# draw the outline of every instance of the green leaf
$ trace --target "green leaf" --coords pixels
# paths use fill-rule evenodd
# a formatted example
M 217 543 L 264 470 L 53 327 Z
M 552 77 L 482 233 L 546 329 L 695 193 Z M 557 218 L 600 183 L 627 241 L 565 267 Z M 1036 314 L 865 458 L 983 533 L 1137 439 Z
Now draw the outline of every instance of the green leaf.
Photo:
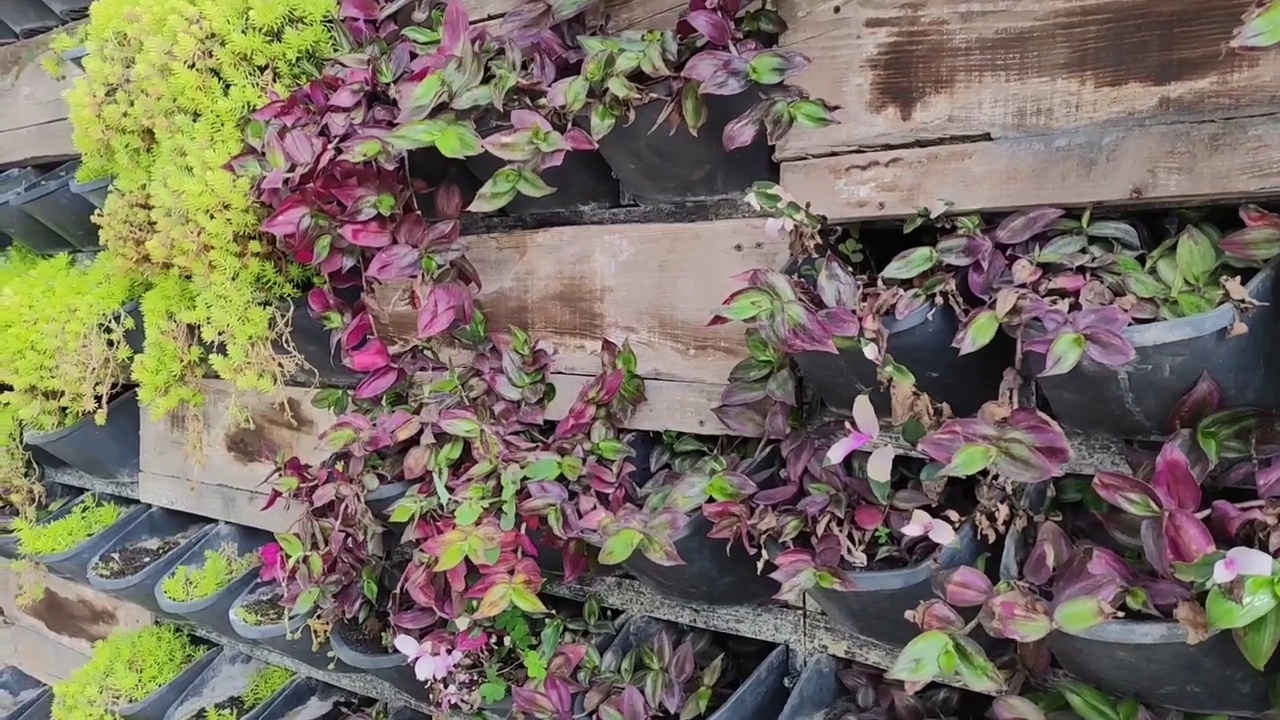
M 312 587 L 301 593 L 298 597 L 292 609 L 291 614 L 298 616 L 304 615 L 314 607 L 319 598 L 321 591 L 319 587 Z
M 441 135 L 445 126 L 443 122 L 437 119 L 427 119 L 407 123 L 395 129 L 385 137 L 385 141 L 398 151 L 405 151 L 434 146 Z
M 941 475 L 953 477 L 965 477 L 973 475 L 989 467 L 996 457 L 997 451 L 993 446 L 974 444 L 969 444 L 960 448 L 953 456 L 951 460 L 941 471 Z
M 904 251 L 891 260 L 889 264 L 881 271 L 880 276 L 885 279 L 891 279 L 904 280 L 913 278 L 932 268 L 939 260 L 938 251 L 932 246 L 923 246 Z
M 624 528 L 606 540 L 599 554 L 599 563 L 606 565 L 614 565 L 624 562 L 632 555 L 643 539 L 640 532 L 631 528 Z
M 956 657 L 954 672 L 970 690 L 990 694 L 1002 693 L 1005 687 L 1004 678 L 994 664 L 976 642 L 964 635 L 953 635 L 952 639 Z
M 464 542 L 456 542 L 445 549 L 441 554 L 433 568 L 433 572 L 444 572 L 457 566 L 465 559 L 468 547 L 468 544 Z
M 1209 630 L 1233 629 L 1241 628 L 1257 620 L 1272 611 L 1280 601 L 1276 593 L 1274 582 L 1271 577 L 1248 577 L 1244 582 L 1240 603 L 1228 597 L 1221 586 L 1216 586 L 1209 592 L 1205 605 Z
M 444 88 L 444 74 L 440 72 L 435 72 L 422 80 L 410 94 L 407 105 L 420 114 L 429 113 L 441 99 Z
M 301 541 L 298 536 L 292 533 L 282 533 L 276 535 L 276 540 L 287 557 L 291 560 L 295 559 L 303 553 L 303 546 Z
M 547 196 L 555 192 L 555 188 L 550 186 L 542 180 L 540 176 L 532 170 L 527 168 L 521 168 L 515 186 L 516 191 L 526 196 L 538 198 Z
M 924 682 L 942 677 L 941 657 L 946 653 L 955 651 L 952 638 L 940 630 L 929 630 L 915 637 L 905 646 L 896 659 L 893 666 L 886 674 L 885 678 L 908 682 Z
M 517 586 L 513 586 L 511 590 L 511 602 L 518 608 L 526 613 L 535 614 L 544 614 L 549 611 L 537 595 L 523 587 Z
M 1121 720 L 1115 699 L 1092 687 L 1078 681 L 1066 681 L 1056 687 L 1071 707 L 1082 720 Z
M 454 517 L 458 524 L 464 526 L 473 526 L 477 521 L 483 510 L 482 504 L 474 500 L 469 500 L 464 502 L 458 507 L 454 513 Z
M 1149 299 L 1167 297 L 1170 290 L 1159 280 L 1143 272 L 1124 274 L 1123 282 L 1127 291 L 1140 298 Z
M 484 683 L 479 686 L 479 693 L 482 700 L 487 703 L 492 704 L 496 703 L 504 699 L 507 695 L 508 685 L 504 680 L 497 678 Z
M 1276 607 L 1265 615 L 1242 628 L 1235 630 L 1233 634 L 1241 653 L 1254 668 L 1260 671 L 1264 669 L 1280 644 L 1280 607 Z
M 1217 253 L 1210 239 L 1194 226 L 1188 226 L 1179 237 L 1175 253 L 1178 270 L 1182 277 L 1197 286 L 1204 285 L 1217 263 Z
M 470 122 L 457 122 L 445 126 L 441 131 L 435 142 L 436 149 L 447 158 L 462 159 L 483 153 L 480 137 Z
M 547 457 L 536 461 L 527 467 L 524 472 L 525 478 L 536 481 L 548 481 L 553 480 L 560 476 L 561 472 L 561 462 L 560 458 L 552 457 Z

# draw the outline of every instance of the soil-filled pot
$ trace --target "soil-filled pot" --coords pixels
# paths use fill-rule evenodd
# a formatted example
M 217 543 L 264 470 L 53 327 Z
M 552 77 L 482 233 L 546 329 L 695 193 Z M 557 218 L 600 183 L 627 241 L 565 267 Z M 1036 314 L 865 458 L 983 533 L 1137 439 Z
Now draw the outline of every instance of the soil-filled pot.
M 274 540 L 272 535 L 264 531 L 228 523 L 219 523 L 199 539 L 158 580 L 152 589 L 154 603 L 162 614 L 201 626 L 223 635 L 234 635 L 228 615 L 231 605 L 244 590 L 256 582 L 259 570 L 256 566 L 248 570 L 213 595 L 202 599 L 185 602 L 176 602 L 165 595 L 162 587 L 165 579 L 183 566 L 202 567 L 206 560 L 206 552 L 230 547 L 238 557 L 255 551 Z
M 25 710 L 22 714 L 17 716 L 16 720 L 51 720 L 52 714 L 52 710 L 53 696 L 52 691 L 39 696 L 36 701 Z
M 23 39 L 30 38 L 44 33 L 62 25 L 64 21 L 43 0 L 0 0 L 0 20 Z
M 733 692 L 729 698 L 708 716 L 705 720 L 776 720 L 787 700 L 789 692 L 785 685 L 788 668 L 787 647 L 779 646 L 773 649 Z M 638 644 L 651 638 L 669 623 L 645 616 L 640 616 L 629 621 L 606 652 L 606 657 L 615 657 L 619 661 Z
M 339 349 L 332 343 L 333 334 L 311 315 L 305 296 L 294 300 L 289 310 L 291 318 L 288 336 L 291 347 L 280 348 L 295 351 L 302 359 L 305 365 L 299 370 L 304 378 L 325 385 L 355 385 L 362 375 L 346 367 L 342 362 Z
M 245 605 L 252 609 L 257 602 L 259 608 L 268 605 L 272 597 L 278 598 L 275 584 L 257 583 L 242 591 L 228 608 L 228 620 L 236 635 L 250 642 L 274 649 L 316 669 L 334 672 L 358 672 L 358 670 L 339 660 L 330 657 L 325 646 L 319 651 L 313 650 L 313 640 L 310 628 L 306 623 L 312 612 L 283 619 L 258 625 L 250 624 L 240 617 L 240 608 Z
M 1137 352 L 1136 360 L 1120 368 L 1099 364 L 1085 355 L 1075 369 L 1063 375 L 1038 378 L 1037 382 L 1058 421 L 1070 430 L 1131 438 L 1162 436 L 1168 431 L 1168 416 L 1179 399 L 1191 390 L 1202 372 L 1207 372 L 1221 387 L 1224 407 L 1253 406 L 1271 409 L 1280 405 L 1280 364 L 1267 360 L 1280 352 L 1280 285 L 1280 258 L 1273 260 L 1246 284 L 1250 296 L 1264 304 L 1242 316 L 1249 332 L 1235 337 L 1227 337 L 1237 315 L 1230 304 L 1201 315 L 1128 327 L 1122 332 Z M 1027 353 L 1023 370 L 1035 374 L 1043 368 L 1044 355 Z
M 83 183 L 78 182 L 73 177 L 69 186 L 72 192 L 88 200 L 97 208 L 103 208 L 113 178 L 108 177 Z M 72 61 L 77 61 L 82 58 L 76 58 Z M 66 58 L 69 52 L 62 57 Z M 79 62 L 75 63 L 79 66 Z
M 27 185 L 38 178 L 40 173 L 32 168 L 8 170 L 0 176 L 0 232 L 9 238 L 12 243 L 20 244 L 37 253 L 44 254 L 53 254 L 73 251 L 77 249 L 51 229 L 19 207 L 12 203 L 13 198 L 17 197 Z
M 221 648 L 212 647 L 167 684 L 159 688 L 142 700 L 116 709 L 116 713 L 123 720 L 163 720 L 168 710 L 206 670 L 221 653 Z
M 599 152 L 580 152 L 568 151 L 560 165 L 540 172 L 540 177 L 556 191 L 540 199 L 519 194 L 503 209 L 509 215 L 525 215 L 541 213 L 609 208 L 619 206 L 618 183 L 609 166 Z M 508 162 L 485 152 L 466 159 L 468 166 L 482 182 L 486 182 L 497 172 L 507 166 Z M 476 124 L 478 132 L 485 137 L 508 129 L 480 119 Z
M 136 389 L 127 391 L 108 404 L 106 424 L 98 426 L 93 416 L 87 416 L 60 430 L 47 433 L 27 433 L 24 438 L 26 444 L 40 448 L 71 466 L 97 478 L 136 480 L 139 471 L 140 421 Z
M 38 701 L 42 693 L 46 693 L 47 687 L 37 679 L 12 666 L 0 667 L 0 720 L 14 720 Z
M 376 638 L 363 637 L 354 626 L 344 622 L 338 625 L 330 635 L 330 640 L 337 658 L 354 668 L 364 671 L 389 683 L 401 691 L 420 700 L 428 700 L 426 682 L 417 680 L 412 665 L 408 664 L 406 656 L 394 650 L 385 651 Z
M 676 550 L 684 564 L 671 566 L 660 565 L 650 560 L 637 549 L 622 565 L 625 569 L 658 593 L 671 598 L 715 605 L 744 605 L 766 601 L 778 592 L 780 584 L 765 575 L 772 571 L 771 565 L 759 570 L 759 557 L 748 553 L 740 543 L 706 536 L 714 524 L 699 511 L 695 511 L 685 526 L 673 539 Z M 775 454 L 763 458 L 747 469 L 746 474 L 763 487 L 780 471 Z
M 11 204 L 23 210 L 55 232 L 74 247 L 83 250 L 98 248 L 98 227 L 90 220 L 96 208 L 92 202 L 71 191 L 70 184 L 79 166 L 79 160 L 64 164 L 24 186 L 23 190 L 11 199 Z
M 666 121 L 658 122 L 667 100 L 657 99 L 635 108 L 635 118 L 629 125 L 620 120 L 610 133 L 599 141 L 600 151 L 625 190 L 641 204 L 656 204 L 730 198 L 740 199 L 755 181 L 776 180 L 777 171 L 772 159 L 772 151 L 761 131 L 750 146 L 727 151 L 721 145 L 724 126 L 746 112 L 762 98 L 751 90 L 733 96 L 703 95 L 708 118 L 695 137 L 681 124 L 672 135 Z M 652 89 L 664 95 L 670 91 L 664 83 Z
M 204 718 L 206 710 L 223 705 L 228 705 L 249 689 L 256 674 L 271 667 L 266 663 L 230 649 L 214 648 L 202 669 L 163 709 L 161 720 L 195 720 Z M 266 700 L 253 707 L 240 708 L 240 716 L 243 720 L 260 715 L 270 704 L 283 695 L 286 685 Z
M 260 713 L 256 715 L 257 720 L 334 720 L 345 716 L 356 700 L 353 695 L 340 689 L 309 678 L 298 677 L 291 681 L 274 699 L 266 702 Z
M 847 662 L 828 655 L 818 655 L 807 663 L 792 689 L 791 694 L 777 720 L 820 720 L 825 717 L 824 712 L 830 708 L 841 698 L 848 694 L 845 687 L 836 674 L 841 669 L 847 666 Z
M 946 402 L 958 417 L 972 416 L 985 402 L 996 398 L 1005 369 L 1014 366 L 1014 342 L 1001 332 L 990 344 L 979 350 L 962 356 L 951 346 L 961 320 L 949 306 L 927 306 L 900 320 L 890 317 L 883 319 L 887 336 L 887 354 L 914 374 L 918 387 L 936 401 Z M 829 407 L 841 413 L 850 414 L 855 398 L 868 392 L 878 415 L 889 416 L 891 409 L 889 393 L 877 379 L 878 367 L 857 348 L 841 348 L 840 353 L 804 352 L 794 356 L 805 383 Z
M 91 0 L 43 0 L 44 3 L 61 17 L 68 21 L 73 21 L 82 19 L 87 17 Z
M 1280 664 L 1280 659 L 1274 657 L 1264 672 L 1256 671 L 1243 657 L 1229 632 L 1220 632 L 1195 645 L 1187 645 L 1187 632 L 1177 622 L 1157 620 L 1113 620 L 1077 634 L 1055 631 L 1049 638 L 1050 650 L 1062 667 L 1073 676 L 1106 692 L 1134 698 L 1143 704 L 1202 714 L 1259 715 L 1271 709 L 1270 689 Z
M 933 577 L 938 571 L 956 566 L 973 564 L 987 549 L 973 525 L 969 522 L 958 529 L 956 543 L 943 548 L 930 561 L 896 570 L 850 572 L 856 588 L 851 592 L 841 592 L 816 588 L 807 591 L 834 624 L 857 634 L 894 646 L 903 646 L 920 633 L 918 627 L 904 618 L 904 613 L 917 607 L 920 602 L 935 597 L 932 587 Z
M 133 525 L 147 510 L 149 506 L 140 504 L 130 500 L 116 497 L 107 497 L 106 501 L 123 506 L 123 512 L 116 522 L 72 548 L 64 552 L 45 555 L 33 555 L 30 559 L 43 565 L 54 574 L 77 583 L 87 583 L 87 568 L 91 559 Z M 60 519 L 81 503 L 99 501 L 97 494 L 87 493 L 48 517 L 42 523 L 52 522 Z
M 140 519 L 100 551 L 88 564 L 88 580 L 90 585 L 111 595 L 141 606 L 155 613 L 161 613 L 161 609 L 155 600 L 155 585 L 212 526 L 202 517 L 158 507 L 152 507 L 144 513 Z

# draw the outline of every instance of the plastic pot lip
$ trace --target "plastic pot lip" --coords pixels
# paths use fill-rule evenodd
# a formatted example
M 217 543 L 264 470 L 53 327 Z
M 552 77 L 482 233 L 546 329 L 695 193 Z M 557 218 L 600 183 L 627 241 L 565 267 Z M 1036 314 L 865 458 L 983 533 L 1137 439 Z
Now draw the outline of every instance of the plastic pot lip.
M 15 196 L 22 192 L 25 187 L 38 177 L 38 173 L 32 168 L 21 168 L 7 171 L 0 175 L 0 205 L 5 204 Z
M 79 183 L 73 176 L 69 184 L 72 191 L 78 194 L 95 191 L 109 186 L 113 179 L 112 177 L 101 178 L 84 183 Z
M 856 586 L 849 594 L 864 592 L 889 591 L 901 590 L 930 580 L 938 571 L 951 565 L 953 560 L 958 556 L 962 557 L 968 546 L 978 541 L 977 531 L 971 522 L 965 522 L 957 531 L 958 544 L 941 548 L 930 558 L 920 563 L 900 569 L 871 571 L 865 570 L 850 570 Z M 815 589 L 814 592 L 827 593 L 841 595 L 845 594 L 835 590 Z
M 359 669 L 373 670 L 394 669 L 400 667 L 409 667 L 404 656 L 396 651 L 380 654 L 366 653 L 354 650 L 341 638 L 341 628 L 347 624 L 344 620 L 330 635 L 330 642 L 337 657 L 340 661 Z
M 84 44 L 62 53 L 61 56 L 64 60 L 71 61 L 79 60 L 88 55 L 88 52 Z
M 31 445 L 42 445 L 58 441 L 83 427 L 85 422 L 94 422 L 92 416 L 84 416 L 75 422 L 59 430 L 44 433 L 30 432 L 24 434 L 24 443 Z M 107 409 L 109 423 L 112 409 L 124 404 L 129 400 L 136 402 L 137 388 L 129 390 L 108 404 Z
M 180 560 L 192 547 L 203 539 L 214 525 L 206 521 L 192 536 L 172 550 L 132 575 L 122 578 L 109 579 L 101 577 L 93 569 L 104 553 L 114 549 L 119 539 L 110 543 L 91 558 L 86 568 L 87 576 L 91 583 L 106 590 L 114 590 L 126 588 L 135 584 L 138 580 L 173 558 L 176 554 Z M 167 510 L 160 507 L 150 507 L 139 519 L 139 523 L 150 513 Z
M 45 564 L 65 560 L 75 555 L 87 544 L 104 534 L 122 526 L 129 527 L 141 517 L 149 507 L 142 504 L 135 504 L 127 507 L 125 511 L 117 521 L 79 543 L 74 547 L 64 552 L 49 555 L 31 556 L 32 560 Z M 69 504 L 46 520 L 48 522 L 62 516 L 64 512 L 91 497 L 96 495 L 92 493 L 86 493 L 74 502 Z
M 241 636 L 250 639 L 268 639 L 285 636 L 290 630 L 298 629 L 314 612 L 310 611 L 302 615 L 290 615 L 286 609 L 286 621 L 270 625 L 255 626 L 242 622 L 234 611 L 245 602 L 246 597 L 270 583 L 260 581 L 251 584 L 243 590 L 231 604 L 228 609 L 228 619 L 234 631 Z
M 20 206 L 49 195 L 61 189 L 69 187 L 70 181 L 74 179 L 74 174 L 79 165 L 79 160 L 74 160 L 63 164 L 51 171 L 34 179 L 24 186 L 21 192 L 10 198 L 10 203 L 15 206 Z
M 156 689 L 142 699 L 116 708 L 116 714 L 123 715 L 139 712 L 147 705 L 152 702 L 168 689 L 169 685 L 181 679 L 186 676 L 193 680 L 201 675 L 222 651 L 222 646 L 212 645 L 205 652 L 194 660 L 168 683 Z M 186 675 L 190 672 L 194 673 L 194 677 Z
M 1187 645 L 1187 632 L 1177 621 L 1158 619 L 1147 620 L 1123 619 L 1113 619 L 1090 628 L 1077 632 L 1069 632 L 1060 628 L 1057 632 L 1096 642 L 1120 645 Z

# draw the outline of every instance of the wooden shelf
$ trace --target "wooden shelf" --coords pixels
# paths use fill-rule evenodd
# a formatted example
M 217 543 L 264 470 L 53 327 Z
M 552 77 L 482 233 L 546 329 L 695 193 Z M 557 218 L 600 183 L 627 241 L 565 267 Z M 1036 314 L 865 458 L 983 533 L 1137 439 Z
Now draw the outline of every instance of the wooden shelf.
M 139 500 L 139 485 L 137 477 L 130 479 L 106 479 L 95 477 L 76 469 L 68 467 L 61 468 L 45 468 L 44 473 L 45 481 L 135 500 Z

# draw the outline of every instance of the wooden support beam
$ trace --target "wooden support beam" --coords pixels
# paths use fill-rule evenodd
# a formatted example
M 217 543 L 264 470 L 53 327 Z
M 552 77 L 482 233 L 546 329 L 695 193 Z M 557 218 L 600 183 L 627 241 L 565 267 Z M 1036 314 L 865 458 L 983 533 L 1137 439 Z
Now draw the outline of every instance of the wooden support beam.
M 78 155 L 71 141 L 71 128 L 67 116 L 67 107 L 61 95 L 81 72 L 75 67 L 66 67 L 67 79 L 54 80 L 42 66 L 42 59 L 53 55 L 47 49 L 50 35 L 47 34 L 0 48 L 0 169 L 69 159 Z

